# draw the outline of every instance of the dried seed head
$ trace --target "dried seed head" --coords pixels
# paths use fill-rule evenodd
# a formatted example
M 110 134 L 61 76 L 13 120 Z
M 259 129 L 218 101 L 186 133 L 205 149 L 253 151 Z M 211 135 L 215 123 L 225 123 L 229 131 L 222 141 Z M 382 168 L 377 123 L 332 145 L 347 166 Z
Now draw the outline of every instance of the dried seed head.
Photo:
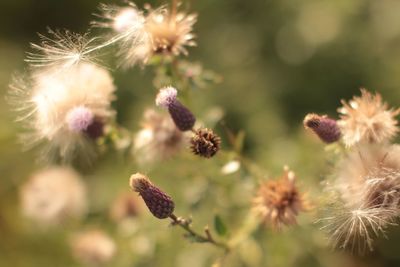
M 147 4 L 144 12 L 136 7 L 133 3 L 128 1 L 126 6 L 100 5 L 101 14 L 97 16 L 101 19 L 92 23 L 94 26 L 112 29 L 115 33 L 114 40 L 120 47 L 118 55 L 120 56 L 120 64 L 125 67 L 130 67 L 138 64 L 143 65 L 147 64 L 154 55 L 173 56 L 188 55 L 187 47 L 196 45 L 194 33 L 192 33 L 193 27 L 197 19 L 196 15 L 178 11 L 174 8 L 168 8 L 165 6 L 153 9 Z
M 295 185 L 295 174 L 287 168 L 285 168 L 283 176 L 277 180 L 269 180 L 260 185 L 257 195 L 253 201 L 253 210 L 263 219 L 266 224 L 270 224 L 274 227 L 279 229 L 284 225 L 292 225 L 297 223 L 296 218 L 299 212 L 310 210 L 310 205 L 306 200 L 304 196 L 300 193 Z
M 139 202 L 139 197 L 133 194 L 125 192 L 117 196 L 117 197 L 114 201 L 110 209 L 110 216 L 113 221 L 117 222 L 121 222 L 128 218 L 132 218 L 138 216 L 140 212 L 141 206 Z
M 399 108 L 398 110 L 389 109 L 387 103 L 383 102 L 381 95 L 377 94 L 373 95 L 365 89 L 361 89 L 361 97 L 355 97 L 348 102 L 342 101 L 343 106 L 338 109 L 341 119 L 337 122 L 342 132 L 344 144 L 349 147 L 361 142 L 372 143 L 381 143 L 390 140 L 398 133 L 399 129 L 397 125 L 398 123 L 395 118 L 400 112 Z
M 213 157 L 218 151 L 220 148 L 221 140 L 219 136 L 214 133 L 211 129 L 204 128 L 202 129 L 198 129 L 194 134 L 192 137 L 191 141 L 191 149 L 194 154 L 197 155 L 207 158 Z
M 43 158 L 50 161 L 70 163 L 78 158 L 90 163 L 96 154 L 93 144 L 89 139 L 94 133 L 94 129 L 99 127 L 100 122 L 108 123 L 114 119 L 115 112 L 110 104 L 115 98 L 115 87 L 110 73 L 105 69 L 97 65 L 81 62 L 66 68 L 56 67 L 37 69 L 26 78 L 18 77 L 10 87 L 10 100 L 19 111 L 20 115 L 19 119 L 28 130 L 21 140 L 29 147 L 36 145 L 43 145 Z
M 400 212 L 400 147 L 397 145 L 364 144 L 359 146 L 357 150 L 351 152 L 337 165 L 337 177 L 332 183 L 328 184 L 327 191 L 334 193 L 332 204 L 328 205 L 327 212 L 330 214 L 321 220 L 324 224 L 323 228 L 327 231 L 334 246 L 340 248 L 352 250 L 361 254 L 365 252 L 366 249 L 373 250 L 374 240 L 379 236 L 385 234 L 385 229 L 396 221 Z
M 101 266 L 111 261 L 116 253 L 116 245 L 114 241 L 111 237 L 101 230 L 94 229 L 79 233 L 74 235 L 71 240 L 71 247 L 73 256 L 79 261 L 84 264 L 91 266 Z
M 178 153 L 189 138 L 177 128 L 173 121 L 168 114 L 158 112 L 152 109 L 149 109 L 144 112 L 142 124 L 142 129 L 136 134 L 132 152 L 137 159 L 139 163 L 152 163 L 169 158 Z
M 85 185 L 78 173 L 69 168 L 63 167 L 51 167 L 51 168 L 40 171 L 31 176 L 21 187 L 20 194 L 22 212 L 26 217 L 38 222 L 42 226 L 46 226 L 57 225 L 71 219 L 77 219 L 83 217 L 87 210 L 87 194 Z
M 157 218 L 162 219 L 167 218 L 173 214 L 174 208 L 174 203 L 171 197 L 169 196 L 160 189 L 151 183 L 149 179 L 144 175 L 139 173 L 135 173 L 130 178 L 130 186 L 134 191 L 138 192 L 143 199 L 146 205 L 149 209 L 152 214 Z
M 320 116 L 316 114 L 308 114 L 305 118 L 303 124 L 304 122 L 304 127 L 307 129 L 311 129 L 322 141 L 329 144 L 335 142 L 339 140 L 341 135 L 340 130 L 335 120 L 328 117 L 326 115 Z

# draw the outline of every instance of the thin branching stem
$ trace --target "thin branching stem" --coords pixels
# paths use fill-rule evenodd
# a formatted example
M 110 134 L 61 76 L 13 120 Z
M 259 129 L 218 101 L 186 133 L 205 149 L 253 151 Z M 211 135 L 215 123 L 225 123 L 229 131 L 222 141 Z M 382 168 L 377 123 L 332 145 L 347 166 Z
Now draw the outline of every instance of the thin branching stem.
M 209 243 L 221 248 L 225 250 L 226 254 L 230 251 L 230 247 L 225 243 L 220 241 L 216 241 L 212 235 L 212 234 L 208 226 L 206 226 L 204 230 L 204 234 L 201 234 L 197 232 L 193 229 L 191 225 L 191 221 L 180 217 L 178 217 L 173 214 L 170 217 L 172 221 L 172 225 L 177 225 L 179 226 L 187 232 L 190 237 L 194 238 L 197 242 L 204 243 Z
M 170 17 L 174 17 L 176 15 L 177 11 L 177 4 L 178 6 L 177 0 L 172 0 L 171 10 L 171 14 L 172 16 Z

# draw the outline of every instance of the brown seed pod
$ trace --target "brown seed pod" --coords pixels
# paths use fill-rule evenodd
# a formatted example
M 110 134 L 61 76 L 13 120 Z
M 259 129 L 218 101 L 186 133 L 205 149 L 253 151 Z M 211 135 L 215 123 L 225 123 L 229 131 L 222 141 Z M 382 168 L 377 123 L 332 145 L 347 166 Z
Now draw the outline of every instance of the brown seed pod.
M 191 149 L 194 154 L 197 155 L 207 158 L 213 157 L 218 151 L 220 148 L 221 140 L 219 136 L 214 133 L 211 129 L 204 128 L 196 130 L 190 141 L 191 143 Z

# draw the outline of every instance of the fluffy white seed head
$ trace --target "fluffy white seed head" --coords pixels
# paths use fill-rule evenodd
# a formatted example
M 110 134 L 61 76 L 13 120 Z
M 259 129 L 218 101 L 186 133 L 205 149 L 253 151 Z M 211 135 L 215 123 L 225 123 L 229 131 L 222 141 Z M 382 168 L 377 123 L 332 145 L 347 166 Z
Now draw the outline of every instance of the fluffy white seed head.
M 400 113 L 399 109 L 395 110 L 388 107 L 387 103 L 383 102 L 380 94 L 373 94 L 364 89 L 361 89 L 361 97 L 355 97 L 348 102 L 342 101 L 343 106 L 338 109 L 341 118 L 338 122 L 338 125 L 341 129 L 343 142 L 349 147 L 353 146 L 359 143 L 383 143 L 388 141 L 395 137 L 399 130 L 397 121 L 395 117 Z
M 150 109 L 145 111 L 142 122 L 142 129 L 138 132 L 136 134 L 134 138 L 134 144 L 132 148 L 132 153 L 137 160 L 141 164 L 158 162 L 160 160 L 167 159 L 178 153 L 186 142 L 188 142 L 188 137 L 177 128 L 171 118 L 166 114 L 158 112 L 152 109 Z
M 345 205 L 341 204 L 341 206 L 338 205 L 330 211 L 330 216 L 321 220 L 325 225 L 321 228 L 328 232 L 329 238 L 331 242 L 335 247 L 343 249 L 348 249 L 355 253 L 362 254 L 368 250 L 372 251 L 374 247 L 373 244 L 375 239 L 380 235 L 385 236 L 385 230 L 389 225 L 393 225 L 396 214 L 396 210 L 391 208 L 383 209 L 376 207 L 372 207 L 358 206 L 350 208 Z
M 337 177 L 327 189 L 333 194 L 333 202 L 328 209 L 329 215 L 321 221 L 326 222 L 323 228 L 327 229 L 332 242 L 336 247 L 350 249 L 362 254 L 366 249 L 373 250 L 373 242 L 379 235 L 383 235 L 386 228 L 395 222 L 400 213 L 400 147 L 397 145 L 365 145 L 357 147 L 358 149 L 349 153 L 337 166 Z
M 81 233 L 76 234 L 72 237 L 71 242 L 72 253 L 77 260 L 84 264 L 91 266 L 100 266 L 105 264 L 112 260 L 116 252 L 116 245 L 113 239 L 107 234 L 100 230 L 88 230 Z
M 22 212 L 25 216 L 45 226 L 58 224 L 63 222 L 68 219 L 79 218 L 87 211 L 87 199 L 85 186 L 80 177 L 76 172 L 69 168 L 61 167 L 54 167 L 36 173 L 23 185 L 20 191 L 20 195 Z
M 120 52 L 117 54 L 120 58 L 120 65 L 126 68 L 131 67 L 137 64 L 144 65 L 155 55 L 162 55 L 175 56 L 188 54 L 186 47 L 196 45 L 192 31 L 193 26 L 197 20 L 197 16 L 193 14 L 188 14 L 169 9 L 164 6 L 153 10 L 149 5 L 144 12 L 140 11 L 133 3 L 129 2 L 126 6 L 121 7 L 115 6 L 103 5 L 99 6 L 102 13 L 99 20 L 92 23 L 94 26 L 112 29 L 115 34 L 109 42 L 112 43 L 118 43 Z
M 28 81 L 11 85 L 12 93 L 16 94 L 15 106 L 23 108 L 20 120 L 24 121 L 29 131 L 23 141 L 29 145 L 40 143 L 47 143 L 45 154 L 52 153 L 45 158 L 56 156 L 65 161 L 69 161 L 78 153 L 84 155 L 88 160 L 92 155 L 87 136 L 81 132 L 91 124 L 95 118 L 100 118 L 103 122 L 113 118 L 114 112 L 111 107 L 111 102 L 114 98 L 115 87 L 111 76 L 108 71 L 96 65 L 89 63 L 80 63 L 62 70 L 51 68 L 46 68 L 35 71 Z
M 160 106 L 166 108 L 170 105 L 176 101 L 177 97 L 177 91 L 174 87 L 168 86 L 169 87 L 165 87 L 159 90 L 159 92 L 156 97 L 156 99 L 155 101 L 157 106 Z
M 112 18 L 112 28 L 117 32 L 122 32 L 131 30 L 142 26 L 144 21 L 144 19 L 142 15 L 136 8 L 132 7 L 124 7 L 126 8 L 122 8 L 116 12 L 115 17 Z
M 98 45 L 95 44 L 96 38 L 88 38 L 86 33 L 83 35 L 67 31 L 54 31 L 50 29 L 48 31 L 49 36 L 39 34 L 40 40 L 40 44 L 30 44 L 35 51 L 36 52 L 29 52 L 26 61 L 33 67 L 52 67 L 60 69 L 68 68 L 82 62 L 91 62 L 95 60 L 94 52 L 97 50 Z
M 360 147 L 356 150 L 351 152 L 338 163 L 337 170 L 337 177 L 334 184 L 335 187 L 340 193 L 345 202 L 350 203 L 355 203 L 361 200 L 360 193 L 365 193 L 365 184 L 372 179 L 378 177 L 383 178 L 388 173 L 384 170 L 398 170 L 400 173 L 400 146 L 396 145 L 388 145 L 384 146 L 380 145 L 365 145 Z

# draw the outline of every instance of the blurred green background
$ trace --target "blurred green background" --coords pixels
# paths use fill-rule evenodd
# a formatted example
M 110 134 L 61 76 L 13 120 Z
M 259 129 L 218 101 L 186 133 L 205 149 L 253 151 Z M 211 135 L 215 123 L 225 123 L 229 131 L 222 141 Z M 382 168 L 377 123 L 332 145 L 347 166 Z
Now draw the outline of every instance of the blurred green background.
M 307 112 L 325 113 L 335 116 L 341 99 L 348 99 L 359 92 L 360 87 L 379 92 L 393 106 L 400 106 L 400 0 L 194 0 L 183 3 L 200 15 L 195 30 L 199 47 L 190 49 L 189 60 L 202 62 L 205 68 L 213 70 L 223 76 L 223 82 L 208 89 L 193 92 L 192 110 L 201 117 L 216 105 L 224 110 L 226 124 L 235 132 L 242 130 L 246 131 L 245 154 L 266 169 L 266 177 L 279 175 L 283 165 L 289 164 L 299 176 L 300 185 L 316 199 L 321 191 L 319 183 L 329 171 L 322 147 L 315 138 L 303 131 L 302 120 Z M 98 225 L 118 237 L 118 230 L 102 214 L 118 192 L 128 191 L 127 180 L 130 174 L 137 171 L 148 173 L 163 188 L 174 196 L 179 214 L 185 215 L 193 214 L 197 228 L 211 222 L 214 214 L 221 214 L 233 232 L 246 212 L 253 191 L 242 172 L 227 176 L 220 175 L 220 168 L 225 162 L 222 157 L 212 161 L 203 161 L 184 156 L 160 164 L 156 167 L 141 169 L 113 152 L 100 158 L 93 168 L 82 171 L 89 186 L 92 212 L 85 224 Z M 17 141 L 17 133 L 21 130 L 3 96 L 0 103 L 0 266 L 80 266 L 71 257 L 64 237 L 77 226 L 66 225 L 48 232 L 39 232 L 19 214 L 18 187 L 34 171 L 41 168 L 42 164 L 34 162 L 36 151 L 24 151 Z M 312 223 L 318 218 L 315 212 L 300 218 L 300 226 L 279 233 L 261 228 L 225 266 L 306 266 L 400 266 L 399 242 L 400 234 L 393 230 L 388 241 L 379 241 L 380 245 L 375 253 L 358 261 L 348 255 L 331 251 L 317 225 Z M 5 96 L 12 73 L 26 71 L 27 67 L 23 60 L 31 42 L 38 42 L 37 32 L 46 33 L 46 27 L 66 29 L 85 33 L 100 1 L 94 0 L 1 0 L 0 5 L 0 93 Z M 133 242 L 150 244 L 147 250 L 134 249 L 130 244 L 119 248 L 117 256 L 110 266 L 189 266 L 193 267 L 210 266 L 218 251 L 206 245 L 190 244 L 183 239 L 178 229 L 169 230 L 167 222 L 161 222 L 147 215 L 138 218 L 138 229 L 131 237 Z M 125 71 L 113 71 L 118 97 L 114 105 L 118 113 L 118 121 L 133 132 L 139 129 L 139 121 L 145 108 L 153 105 L 155 90 L 151 82 L 152 72 L 135 68 Z M 155 7 L 166 2 L 147 1 Z M 108 65 L 112 70 L 114 65 L 112 59 Z M 127 237 L 119 237 L 125 245 Z M 136 1 L 141 8 L 145 1 Z

